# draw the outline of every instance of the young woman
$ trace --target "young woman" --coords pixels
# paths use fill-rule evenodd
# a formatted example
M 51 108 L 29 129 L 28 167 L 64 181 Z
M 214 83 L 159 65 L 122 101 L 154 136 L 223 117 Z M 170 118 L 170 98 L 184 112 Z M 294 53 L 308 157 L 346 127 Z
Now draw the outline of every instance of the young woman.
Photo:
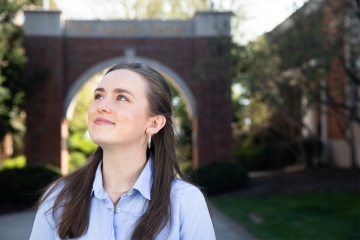
M 52 184 L 44 194 L 38 204 L 38 208 L 30 240 L 47 239 L 121 240 L 126 239 L 169 239 L 210 240 L 216 238 L 206 202 L 200 190 L 186 181 L 178 166 L 175 151 L 175 143 L 170 89 L 162 75 L 150 67 L 140 63 L 126 61 L 118 64 L 109 69 L 94 92 L 94 100 L 88 112 L 88 128 L 91 138 L 99 147 L 89 158 L 86 164 Z

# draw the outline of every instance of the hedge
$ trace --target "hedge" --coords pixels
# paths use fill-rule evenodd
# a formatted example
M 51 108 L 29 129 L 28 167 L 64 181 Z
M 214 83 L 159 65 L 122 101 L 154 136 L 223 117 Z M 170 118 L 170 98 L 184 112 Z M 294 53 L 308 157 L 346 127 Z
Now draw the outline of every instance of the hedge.
M 246 185 L 248 179 L 247 170 L 239 164 L 227 161 L 216 161 L 207 165 L 200 167 L 194 171 L 189 168 L 185 170 L 185 174 L 189 176 L 190 180 L 199 186 L 203 188 L 208 196 L 212 196 L 227 192 L 233 191 L 242 188 Z
M 40 165 L 33 165 L 27 166 L 23 168 L 19 168 L 5 169 L 0 171 L 0 192 L 2 193 L 0 196 L 0 203 L 7 204 L 16 204 L 31 205 L 35 203 L 40 195 L 42 189 L 48 185 L 48 184 L 61 176 L 60 170 L 52 166 L 38 164 Z

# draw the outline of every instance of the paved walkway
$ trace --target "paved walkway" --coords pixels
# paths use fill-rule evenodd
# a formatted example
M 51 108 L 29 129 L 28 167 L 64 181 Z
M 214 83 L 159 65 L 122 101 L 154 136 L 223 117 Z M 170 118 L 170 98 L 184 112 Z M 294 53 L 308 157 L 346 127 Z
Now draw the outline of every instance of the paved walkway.
M 27 211 L 29 212 L 11 213 L 13 214 L 0 215 L 0 240 L 28 240 L 30 235 L 35 215 L 35 211 Z M 213 222 L 217 240 L 255 240 L 254 236 L 249 233 L 241 226 L 234 222 L 217 209 L 213 207 Z
M 212 205 L 213 223 L 217 240 L 256 240 L 255 236 L 254 236 L 243 227 L 236 222 L 231 219 L 219 210 L 213 206 Z
M 0 240 L 27 240 L 29 239 L 32 228 L 33 223 L 35 216 L 35 212 L 33 211 L 24 212 L 7 214 L 3 215 L 0 215 Z

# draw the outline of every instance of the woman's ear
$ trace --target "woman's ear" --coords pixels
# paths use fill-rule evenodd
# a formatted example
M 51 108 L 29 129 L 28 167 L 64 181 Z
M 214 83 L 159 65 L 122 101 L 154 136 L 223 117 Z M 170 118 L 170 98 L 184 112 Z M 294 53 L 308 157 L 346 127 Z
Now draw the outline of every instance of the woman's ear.
M 146 130 L 146 133 L 151 135 L 155 134 L 161 130 L 164 126 L 166 123 L 166 118 L 162 115 L 157 115 L 155 116 L 150 118 L 150 122 Z

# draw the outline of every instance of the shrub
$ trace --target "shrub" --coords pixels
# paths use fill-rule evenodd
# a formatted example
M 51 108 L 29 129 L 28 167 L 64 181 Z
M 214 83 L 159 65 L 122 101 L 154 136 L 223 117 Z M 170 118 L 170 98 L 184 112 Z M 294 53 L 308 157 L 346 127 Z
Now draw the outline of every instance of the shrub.
M 246 183 L 248 179 L 247 171 L 240 164 L 224 161 L 216 161 L 201 167 L 189 174 L 192 181 L 197 184 L 201 187 L 205 188 L 207 194 L 210 196 L 239 189 L 243 187 Z
M 259 171 L 276 169 L 280 169 L 296 162 L 295 147 L 288 143 L 283 144 L 265 145 L 235 145 L 234 150 L 234 154 L 236 161 L 250 171 Z
M 275 168 L 283 168 L 289 165 L 296 163 L 297 159 L 296 155 L 297 154 L 295 153 L 299 151 L 295 148 L 297 147 L 290 144 L 282 144 L 277 146 L 277 152 L 276 161 L 274 165 L 277 167 Z
M 239 145 L 234 147 L 234 155 L 237 162 L 249 170 L 254 171 L 259 170 L 264 168 L 265 161 L 264 156 L 264 148 L 261 146 L 252 145 L 248 146 L 241 146 Z
M 2 193 L 0 196 L 0 203 L 11 204 L 22 204 L 28 206 L 34 204 L 37 200 L 41 193 L 40 191 L 45 187 L 51 182 L 61 176 L 60 170 L 52 166 L 46 165 L 31 165 L 23 168 L 3 169 L 5 170 L 0 171 L 0 192 Z
M 305 153 L 306 165 L 309 167 L 313 167 L 315 163 L 313 162 L 314 158 L 320 158 L 321 154 L 323 150 L 323 146 L 322 142 L 318 139 L 314 138 L 313 139 L 309 138 L 302 141 Z

